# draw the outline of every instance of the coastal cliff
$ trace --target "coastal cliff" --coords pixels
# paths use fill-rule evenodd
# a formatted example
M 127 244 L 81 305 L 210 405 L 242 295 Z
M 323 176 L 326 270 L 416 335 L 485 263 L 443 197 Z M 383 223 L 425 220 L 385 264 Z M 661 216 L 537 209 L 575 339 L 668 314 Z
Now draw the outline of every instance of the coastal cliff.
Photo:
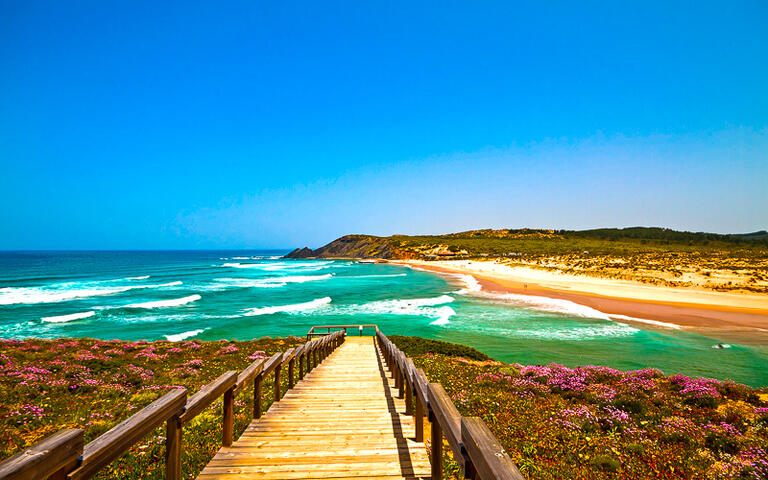
M 406 252 L 400 251 L 392 239 L 367 235 L 346 235 L 335 240 L 326 245 L 315 250 L 312 250 L 307 247 L 302 248 L 298 248 L 286 255 L 285 258 L 351 258 L 376 259 L 409 258 Z

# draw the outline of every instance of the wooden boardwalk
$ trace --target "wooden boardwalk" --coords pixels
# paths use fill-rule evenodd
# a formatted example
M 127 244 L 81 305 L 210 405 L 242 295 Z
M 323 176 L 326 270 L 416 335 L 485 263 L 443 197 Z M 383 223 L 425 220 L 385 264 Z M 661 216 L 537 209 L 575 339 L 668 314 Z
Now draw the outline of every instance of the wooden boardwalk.
M 424 444 L 415 442 L 414 417 L 404 415 L 405 402 L 398 398 L 392 377 L 374 343 L 373 337 L 348 337 L 337 349 L 290 390 L 259 419 L 255 419 L 233 446 L 222 448 L 197 478 L 204 480 L 261 478 L 266 479 L 313 479 L 351 478 L 382 479 L 405 478 L 430 478 L 430 464 Z

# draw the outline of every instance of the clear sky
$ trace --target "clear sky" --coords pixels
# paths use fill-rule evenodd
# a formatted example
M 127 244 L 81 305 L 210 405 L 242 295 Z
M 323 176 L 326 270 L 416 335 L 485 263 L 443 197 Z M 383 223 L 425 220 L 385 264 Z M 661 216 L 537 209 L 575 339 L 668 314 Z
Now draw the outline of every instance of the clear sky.
M 766 1 L 614 2 L 375 2 L 255 2 L 59 1 L 9 0 L 0 2 L 0 249 L 229 248 L 319 246 L 344 233 L 438 233 L 488 227 L 581 228 L 646 225 L 698 231 L 745 232 L 768 228 L 768 9 Z

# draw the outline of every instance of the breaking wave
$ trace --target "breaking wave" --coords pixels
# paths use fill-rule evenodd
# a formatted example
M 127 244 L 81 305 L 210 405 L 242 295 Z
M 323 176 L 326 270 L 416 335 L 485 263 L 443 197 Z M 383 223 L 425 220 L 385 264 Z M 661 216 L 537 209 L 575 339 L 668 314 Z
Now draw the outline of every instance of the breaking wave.
M 219 290 L 229 288 L 273 288 L 285 286 L 289 283 L 303 283 L 312 281 L 325 280 L 331 278 L 334 274 L 323 274 L 325 275 L 303 276 L 293 276 L 275 277 L 255 279 L 243 278 L 223 278 L 215 279 L 216 283 L 208 287 L 212 290 Z
M 450 306 L 444 305 L 454 301 L 454 298 L 448 295 L 437 296 L 439 297 L 408 299 L 396 299 L 375 301 L 363 304 L 339 306 L 335 309 L 333 313 L 347 314 L 352 315 L 366 314 L 379 315 L 399 315 L 420 316 L 434 319 L 430 324 L 439 325 L 444 325 L 448 323 L 450 318 L 457 313 Z
M 157 288 L 181 285 L 181 281 L 170 282 L 170 283 L 150 285 L 115 286 L 103 286 L 98 284 L 103 282 L 93 282 L 77 284 L 68 283 L 39 287 L 8 287 L 0 288 L 0 305 L 25 304 L 52 303 L 67 301 L 83 298 L 116 294 L 135 289 Z
M 89 311 L 87 312 L 83 312 L 65 315 L 45 317 L 40 318 L 43 322 L 54 323 L 63 323 L 72 321 L 92 317 L 97 313 L 94 311 Z
M 196 294 L 176 299 L 155 301 L 154 301 L 124 305 L 118 308 L 138 308 L 147 309 L 178 306 L 187 304 L 201 299 L 201 295 Z
M 129 277 L 124 278 L 124 280 L 142 280 L 150 278 L 150 275 L 143 275 L 145 276 Z
M 243 316 L 250 316 L 267 315 L 277 313 L 293 313 L 314 310 L 332 302 L 330 297 L 323 297 L 307 302 L 295 304 L 276 306 L 259 307 L 250 309 Z
M 164 335 L 167 340 L 173 342 L 178 342 L 184 340 L 188 338 L 194 337 L 208 329 L 197 329 L 193 330 L 184 332 L 178 334 L 174 334 Z

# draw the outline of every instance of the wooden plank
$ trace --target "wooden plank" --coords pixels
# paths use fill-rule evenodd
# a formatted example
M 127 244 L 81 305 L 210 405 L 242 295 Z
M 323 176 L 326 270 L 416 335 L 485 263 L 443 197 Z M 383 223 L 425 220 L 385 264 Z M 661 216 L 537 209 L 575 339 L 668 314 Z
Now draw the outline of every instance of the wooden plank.
M 314 361 L 321 361 L 262 417 L 253 421 L 232 447 L 222 449 L 200 475 L 200 479 L 237 478 L 348 478 L 382 477 L 389 478 L 426 478 L 431 467 L 423 444 L 414 442 L 414 419 L 400 414 L 405 406 L 404 401 L 392 398 L 392 389 L 380 365 L 380 357 L 371 337 L 345 337 L 338 332 L 307 343 L 302 350 L 308 358 L 310 352 L 315 351 Z
M 454 454 L 454 457 L 459 464 L 462 464 L 461 429 L 460 422 L 461 416 L 445 391 L 441 385 L 436 383 L 430 383 L 428 386 L 429 396 L 430 412 L 434 415 L 435 419 L 434 424 L 438 422 Z M 430 417 L 430 421 L 434 420 Z
M 186 389 L 176 389 L 166 394 L 85 446 L 81 466 L 68 475 L 68 479 L 86 479 L 91 477 L 101 469 L 123 453 L 129 448 L 159 425 L 176 415 L 180 414 L 186 403 Z
M 237 376 L 236 388 L 234 392 L 235 396 L 239 395 L 247 386 L 249 382 L 253 380 L 260 373 L 261 373 L 265 364 L 265 359 L 260 359 L 252 363 Z
M 278 352 L 268 359 L 264 364 L 261 375 L 266 376 L 270 374 L 280 363 L 282 356 L 282 352 Z
M 480 418 L 461 418 L 461 438 L 473 467 L 480 479 L 485 480 L 524 480 L 524 476 L 519 471 L 496 438 Z
M 189 398 L 186 404 L 184 413 L 180 417 L 183 426 L 199 414 L 206 408 L 224 394 L 224 392 L 233 388 L 237 382 L 238 376 L 237 371 L 228 371 L 221 375 L 215 380 L 205 385 L 195 394 Z
M 7 480 L 33 480 L 44 479 L 68 466 L 74 467 L 78 457 L 82 454 L 84 443 L 84 431 L 80 429 L 65 429 L 52 435 L 22 452 L 9 458 L 0 464 L 0 479 Z

